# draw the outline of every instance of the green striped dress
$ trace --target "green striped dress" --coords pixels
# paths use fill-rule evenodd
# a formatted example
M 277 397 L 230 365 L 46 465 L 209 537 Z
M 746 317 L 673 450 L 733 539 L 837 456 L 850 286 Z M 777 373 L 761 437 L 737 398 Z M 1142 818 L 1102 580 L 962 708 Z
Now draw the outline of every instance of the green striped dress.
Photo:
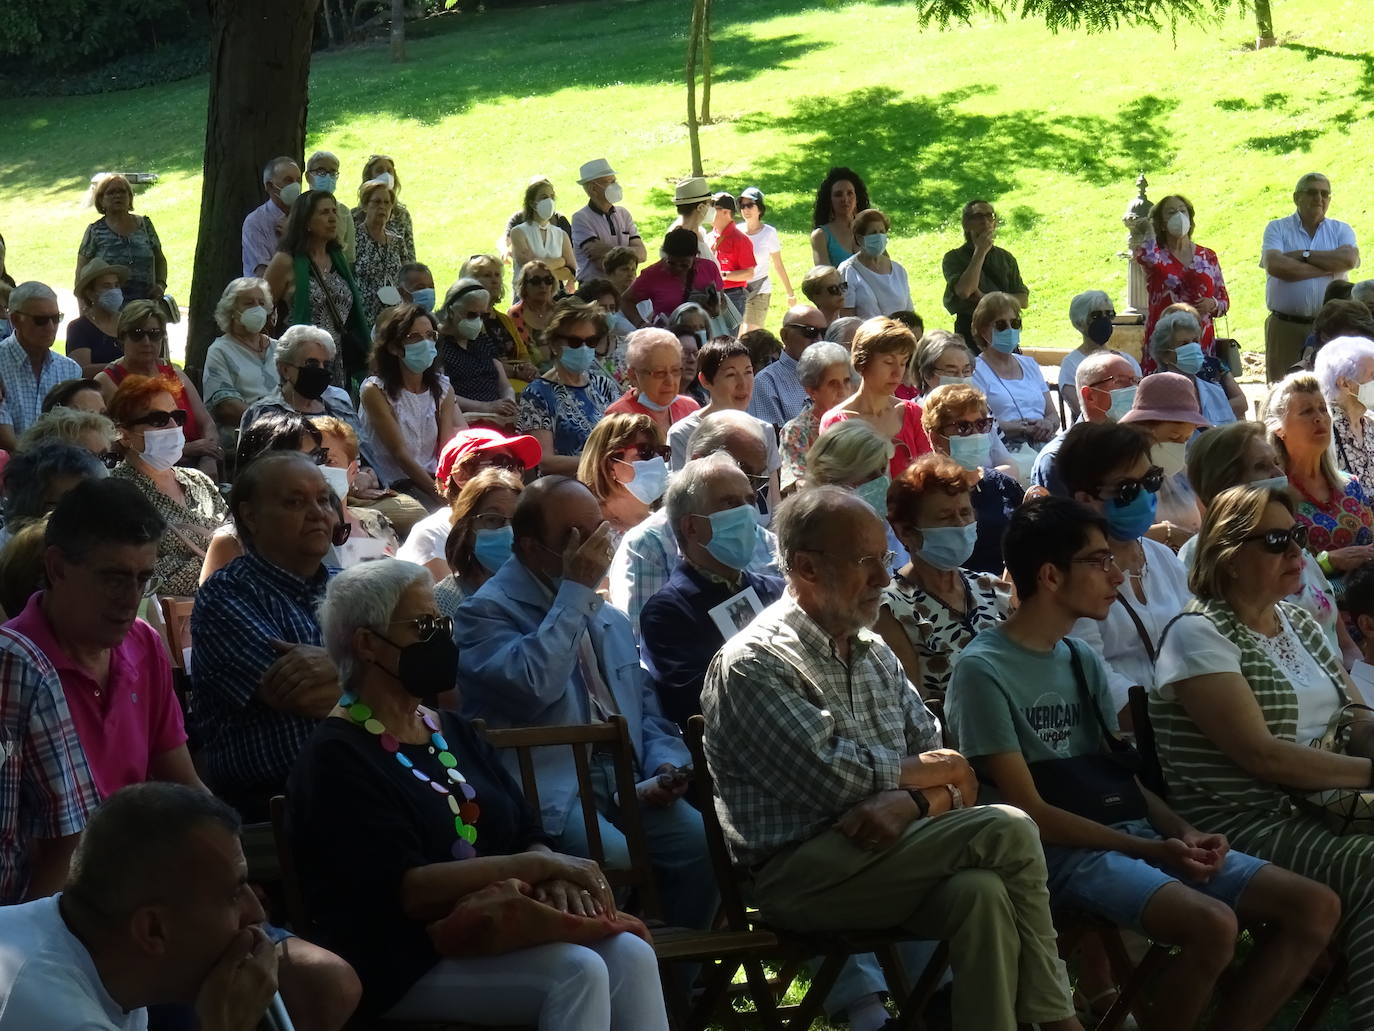
M 1286 788 L 1257 780 L 1230 760 L 1198 729 L 1179 702 L 1159 697 L 1158 690 L 1150 695 L 1149 706 L 1161 766 L 1170 791 L 1170 805 L 1196 827 L 1225 834 L 1236 849 L 1267 860 L 1329 886 L 1341 897 L 1344 945 L 1350 969 L 1349 1027 L 1354 1031 L 1374 1031 L 1374 835 L 1334 836 L 1317 820 L 1297 810 Z M 1272 735 L 1296 742 L 1298 698 L 1286 677 L 1272 662 L 1232 609 L 1223 602 L 1191 602 L 1183 619 L 1208 618 L 1221 635 L 1239 648 L 1241 671 L 1256 698 Z M 1301 643 L 1327 672 L 1340 695 L 1346 695 L 1340 665 L 1319 625 L 1307 612 L 1287 602 L 1278 603 Z M 1160 646 L 1161 655 L 1170 647 L 1167 629 Z

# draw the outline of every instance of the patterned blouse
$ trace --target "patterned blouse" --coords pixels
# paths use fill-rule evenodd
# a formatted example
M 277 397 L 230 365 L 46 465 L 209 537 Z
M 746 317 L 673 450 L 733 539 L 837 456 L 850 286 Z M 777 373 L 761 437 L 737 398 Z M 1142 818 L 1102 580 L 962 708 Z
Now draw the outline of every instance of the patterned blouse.
M 401 237 L 388 229 L 384 229 L 384 242 L 379 244 L 372 237 L 365 226 L 359 226 L 357 234 L 354 276 L 362 297 L 365 312 L 370 323 L 374 322 L 383 305 L 377 294 L 377 290 L 384 286 L 396 286 L 400 281 L 400 271 L 403 264 Z M 349 308 L 342 308 L 341 313 L 347 312 Z
M 1290 481 L 1297 501 L 1296 520 L 1309 528 L 1309 550 L 1314 554 L 1347 547 L 1374 543 L 1374 512 L 1359 480 L 1346 476 L 1342 491 L 1333 495 L 1325 504 L 1313 499 L 1296 481 Z
M 415 249 L 412 219 L 408 209 L 398 201 L 394 204 L 385 229 L 390 234 L 394 234 L 399 240 L 401 263 L 415 262 Z M 367 214 L 361 207 L 354 207 L 351 213 L 356 229 L 359 246 L 366 231 L 362 228 Z
M 156 279 L 156 255 L 161 248 L 159 237 L 150 219 L 145 216 L 134 216 L 138 225 L 133 234 L 126 237 L 115 231 L 103 217 L 88 225 L 77 251 L 83 265 L 98 256 L 109 263 L 130 268 L 130 277 L 123 287 L 125 300 L 153 298 L 156 294 L 154 286 Z
M 1374 416 L 1367 412 L 1361 417 L 1362 441 L 1358 443 L 1354 440 L 1351 421 L 1345 411 L 1339 404 L 1331 404 L 1332 430 L 1338 464 L 1339 468 L 1355 477 L 1363 484 L 1367 483 L 1374 484 Z
M 494 363 L 502 357 L 495 344 L 484 333 L 464 346 L 451 336 L 441 335 L 437 341 L 444 371 L 458 396 L 481 402 L 496 401 L 500 396 L 500 382 Z
M 1165 247 L 1151 239 L 1136 251 L 1134 257 L 1144 270 L 1147 278 L 1148 309 L 1143 338 L 1148 341 L 1163 310 L 1172 304 L 1181 302 L 1194 305 L 1203 298 L 1212 297 L 1217 303 L 1216 317 L 1226 314 L 1229 308 L 1229 297 L 1215 251 L 1195 245 L 1191 265 L 1185 266 Z M 1213 317 L 1200 313 L 1202 332 L 1200 343 L 1206 355 L 1213 353 L 1214 335 Z M 1156 371 L 1156 365 L 1147 348 L 1141 362 L 1143 374 Z
M 508 315 L 520 334 L 530 354 L 529 360 L 543 373 L 547 371 L 552 364 L 545 340 L 545 330 L 536 328 L 527 324 L 524 317 L 524 301 L 518 301 L 508 311 Z
M 804 480 L 806 468 L 806 455 L 819 436 L 820 416 L 815 410 L 812 401 L 808 399 L 800 413 L 782 427 L 779 446 L 782 458 L 780 477 L 780 488 L 784 490 Z
M 523 433 L 539 430 L 551 431 L 553 437 L 553 450 L 556 455 L 572 456 L 580 455 L 591 430 L 602 417 L 607 407 L 619 397 L 620 391 L 612 379 L 594 368 L 588 372 L 587 386 L 572 387 L 543 376 L 529 384 L 519 397 L 518 428 Z
M 964 614 L 960 615 L 939 599 L 925 592 L 912 580 L 898 573 L 883 591 L 882 604 L 902 626 L 921 661 L 922 682 L 919 689 L 926 700 L 944 700 L 955 658 L 979 632 L 1005 621 L 1010 609 L 1010 593 L 994 576 L 960 569 L 965 591 Z
M 185 505 L 165 495 L 151 479 L 128 462 L 123 462 L 112 472 L 111 476 L 129 480 L 149 501 L 169 526 L 160 543 L 154 575 L 158 595 L 191 597 L 196 594 L 205 551 L 214 530 L 224 524 L 228 516 L 228 508 L 217 486 L 208 476 L 196 469 L 176 467 L 172 471 L 185 496 Z

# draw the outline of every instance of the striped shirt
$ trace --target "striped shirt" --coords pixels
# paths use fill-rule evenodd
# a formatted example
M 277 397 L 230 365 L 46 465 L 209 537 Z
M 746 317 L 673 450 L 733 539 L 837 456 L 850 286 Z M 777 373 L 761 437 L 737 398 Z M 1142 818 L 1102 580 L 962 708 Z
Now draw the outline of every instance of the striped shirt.
M 897 788 L 903 758 L 941 747 L 940 724 L 925 706 L 888 646 L 872 630 L 861 630 L 851 638 L 848 662 L 837 654 L 830 638 L 788 593 L 719 650 L 707 673 L 700 706 L 706 725 L 704 746 L 718 792 L 716 805 L 732 860 L 751 867 L 833 825 L 852 806 L 876 793 Z
M 99 798 L 56 671 L 40 649 L 19 633 L 0 627 L 0 906 L 20 902 L 28 885 L 30 873 L 30 847 L 33 840 L 58 838 L 80 833 Z
M 3 397 L 0 401 L 0 424 L 12 426 L 16 435 L 24 432 L 40 415 L 42 402 L 49 390 L 65 380 L 82 378 L 81 367 L 74 361 L 50 349 L 47 353 L 40 375 L 35 376 L 30 359 L 14 334 L 0 341 L 0 383 L 3 387 Z

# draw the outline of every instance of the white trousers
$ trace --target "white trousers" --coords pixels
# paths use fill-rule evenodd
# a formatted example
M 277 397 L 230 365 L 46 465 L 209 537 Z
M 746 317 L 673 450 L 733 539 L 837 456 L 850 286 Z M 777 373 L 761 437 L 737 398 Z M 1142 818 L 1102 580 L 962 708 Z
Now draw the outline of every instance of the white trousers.
M 536 1025 L 542 1031 L 667 1031 L 668 1024 L 654 950 L 635 935 L 621 933 L 591 945 L 547 944 L 493 957 L 443 959 L 421 977 L 385 1016 L 389 1019 L 417 1021 L 461 1021 L 492 1025 Z

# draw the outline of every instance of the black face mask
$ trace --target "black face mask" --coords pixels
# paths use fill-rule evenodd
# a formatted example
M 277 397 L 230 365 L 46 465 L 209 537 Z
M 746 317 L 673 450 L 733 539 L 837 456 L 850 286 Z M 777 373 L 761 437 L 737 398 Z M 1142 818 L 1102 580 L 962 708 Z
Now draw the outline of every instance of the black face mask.
M 1087 335 L 1091 341 L 1099 345 L 1105 345 L 1113 335 L 1114 325 L 1111 319 L 1105 316 L 1099 316 L 1090 322 L 1087 331 Z
M 418 698 L 432 698 L 455 687 L 458 669 L 458 650 L 450 636 L 437 632 L 426 639 L 399 647 L 382 635 L 377 635 L 400 650 L 396 672 L 392 673 L 408 693 Z
M 330 384 L 330 373 L 327 368 L 320 366 L 311 366 L 307 365 L 297 369 L 297 375 L 293 388 L 298 395 L 309 400 L 318 400 Z

